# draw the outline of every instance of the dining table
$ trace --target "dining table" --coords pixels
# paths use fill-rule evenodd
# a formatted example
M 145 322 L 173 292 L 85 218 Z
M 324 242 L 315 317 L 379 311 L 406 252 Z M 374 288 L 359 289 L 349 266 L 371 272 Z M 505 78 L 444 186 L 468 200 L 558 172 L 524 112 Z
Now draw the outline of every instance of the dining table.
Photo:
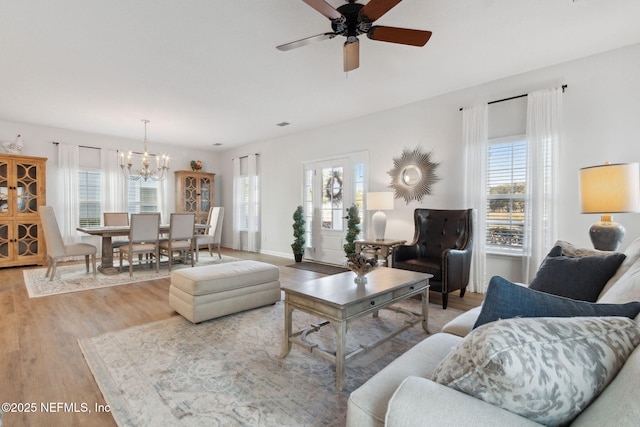
M 113 237 L 122 236 L 129 236 L 130 232 L 130 226 L 125 225 L 123 226 L 93 226 L 77 227 L 77 230 L 87 234 L 101 237 L 102 256 L 100 265 L 97 270 L 106 275 L 111 275 L 118 274 L 119 269 L 113 266 Z M 169 224 L 161 224 L 159 227 L 159 234 L 168 234 L 170 229 Z M 203 224 L 195 224 L 196 233 L 202 230 L 206 230 L 207 225 Z

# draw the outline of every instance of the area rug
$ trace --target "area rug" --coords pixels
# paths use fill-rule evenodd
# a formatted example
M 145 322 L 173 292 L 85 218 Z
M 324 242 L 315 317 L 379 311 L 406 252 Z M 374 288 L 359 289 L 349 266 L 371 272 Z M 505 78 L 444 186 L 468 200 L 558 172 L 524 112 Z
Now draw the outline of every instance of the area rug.
M 166 264 L 162 265 L 158 273 L 155 272 L 155 267 L 151 269 L 145 266 L 134 269 L 133 277 L 129 276 L 128 270 L 114 275 L 104 275 L 98 272 L 95 278 L 92 273 L 86 273 L 86 268 L 84 262 L 81 263 L 59 266 L 52 282 L 45 275 L 47 268 L 29 269 L 23 270 L 24 281 L 30 298 L 40 297 L 106 287 L 124 285 L 131 283 L 169 277 L 169 272 Z M 221 260 L 217 257 L 200 256 L 197 266 L 225 263 L 238 260 L 237 258 L 223 255 Z M 190 264 L 174 264 L 171 269 L 190 268 Z
M 295 344 L 287 357 L 279 358 L 283 336 L 283 302 L 224 317 L 194 325 L 180 316 L 128 329 L 79 340 L 80 347 L 117 424 L 121 426 L 204 426 L 345 426 L 348 395 L 377 372 L 427 335 L 419 324 L 383 344 L 352 360 L 346 366 L 344 391 L 338 392 L 335 386 L 335 367 L 330 363 Z M 347 338 L 349 350 L 370 342 L 404 321 L 404 315 L 381 309 L 379 317 L 367 316 L 351 323 Z M 452 309 L 442 310 L 438 305 L 430 304 L 430 331 L 439 331 L 446 322 L 460 314 L 460 310 Z M 311 340 L 328 349 L 334 349 L 334 331 L 328 326 L 309 336 Z M 294 331 L 315 323 L 321 319 L 294 310 L 293 317 Z M 419 300 L 402 301 L 402 306 L 419 312 Z
M 349 271 L 347 268 L 331 265 L 313 262 L 301 262 L 296 264 L 287 265 L 287 267 L 316 272 L 318 273 L 330 275 L 337 274 Z

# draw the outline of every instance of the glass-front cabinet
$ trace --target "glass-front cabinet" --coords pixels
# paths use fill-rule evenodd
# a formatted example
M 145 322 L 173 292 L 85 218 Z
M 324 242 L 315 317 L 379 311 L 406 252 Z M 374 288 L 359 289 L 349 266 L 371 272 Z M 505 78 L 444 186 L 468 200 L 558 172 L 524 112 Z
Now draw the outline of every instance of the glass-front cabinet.
M 37 207 L 46 204 L 46 158 L 24 156 L 5 154 L 0 154 L 0 267 L 40 264 L 44 264 L 46 256 L 44 241 Z
M 176 212 L 194 213 L 196 216 L 196 223 L 206 224 L 209 210 L 213 206 L 214 198 L 214 178 L 215 174 L 211 173 L 192 171 L 175 171 L 176 181 L 176 192 L 175 196 L 176 206 Z

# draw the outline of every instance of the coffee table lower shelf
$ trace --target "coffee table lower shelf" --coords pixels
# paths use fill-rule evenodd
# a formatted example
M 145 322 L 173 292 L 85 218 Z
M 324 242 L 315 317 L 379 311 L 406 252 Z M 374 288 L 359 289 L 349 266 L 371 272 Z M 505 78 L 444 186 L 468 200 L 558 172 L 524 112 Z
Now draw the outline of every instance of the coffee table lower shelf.
M 347 363 L 356 357 L 369 351 L 377 346 L 382 344 L 390 339 L 412 327 L 423 320 L 422 315 L 399 307 L 390 306 L 382 309 L 392 311 L 403 314 L 408 316 L 403 325 L 380 338 L 375 341 L 368 344 L 360 344 L 358 348 L 344 355 L 344 361 Z M 319 331 L 322 327 L 331 325 L 331 321 L 326 320 L 310 326 L 294 333 L 289 337 L 289 341 L 302 347 L 311 353 L 317 355 L 334 364 L 337 364 L 336 351 L 333 351 L 321 348 L 318 344 L 307 340 L 306 337 L 311 334 Z
M 368 275 L 369 282 L 363 286 L 353 284 L 354 273 L 348 272 L 322 278 L 298 285 L 281 287 L 285 294 L 284 303 L 284 337 L 281 358 L 287 357 L 294 343 L 312 353 L 336 365 L 336 387 L 338 391 L 343 391 L 345 366 L 347 362 L 385 342 L 418 323 L 422 323 L 423 329 L 428 333 L 428 280 L 432 275 L 380 267 Z M 376 317 L 381 309 L 392 310 L 407 316 L 403 325 L 371 343 L 361 345 L 351 352 L 346 353 L 346 341 L 348 326 L 353 320 L 370 314 Z M 322 348 L 306 338 L 328 324 L 334 328 L 336 335 L 336 346 L 335 351 Z M 292 329 L 292 314 L 295 309 L 326 319 L 294 333 Z M 422 313 L 415 313 L 393 305 L 399 302 L 417 295 L 421 295 L 422 299 L 421 305 Z

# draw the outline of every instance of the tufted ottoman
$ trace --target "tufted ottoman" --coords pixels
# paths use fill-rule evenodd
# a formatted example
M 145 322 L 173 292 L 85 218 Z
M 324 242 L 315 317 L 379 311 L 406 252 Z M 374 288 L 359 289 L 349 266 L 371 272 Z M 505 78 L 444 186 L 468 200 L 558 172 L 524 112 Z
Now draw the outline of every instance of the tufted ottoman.
M 275 303 L 281 299 L 279 276 L 279 268 L 271 264 L 249 260 L 243 260 L 222 264 L 182 269 L 171 272 L 171 282 L 169 294 L 169 306 L 191 322 L 196 323 L 233 313 Z

